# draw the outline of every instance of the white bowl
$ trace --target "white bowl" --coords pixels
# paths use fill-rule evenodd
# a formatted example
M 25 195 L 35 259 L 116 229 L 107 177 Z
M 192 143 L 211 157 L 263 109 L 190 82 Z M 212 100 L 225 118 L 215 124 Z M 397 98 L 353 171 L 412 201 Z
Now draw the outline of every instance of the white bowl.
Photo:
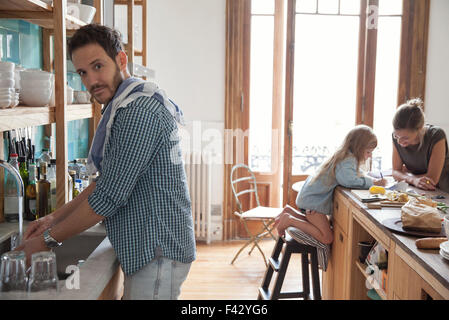
M 15 84 L 15 83 L 14 79 L 0 79 L 0 88 L 14 88 Z
M 0 99 L 0 108 L 3 109 L 8 108 L 11 104 L 11 100 L 6 99 L 2 99 L 1 101 Z
M 10 71 L 0 71 L 0 79 L 15 79 L 15 73 Z
M 11 93 L 15 93 L 15 89 L 13 88 L 8 87 L 6 88 L 0 88 L 0 94 L 4 94 L 7 93 L 5 94 Z
M 87 91 L 74 91 L 74 103 L 83 104 L 91 103 L 90 102 L 90 93 Z
M 52 85 L 52 81 L 48 80 L 26 80 L 22 79 L 21 78 L 20 83 L 22 89 L 31 88 L 42 88 L 51 89 Z
M 21 80 L 32 80 L 36 81 L 43 80 L 50 80 L 53 78 L 53 74 L 49 72 L 38 70 L 24 70 L 20 72 L 20 76 Z
M 77 3 L 67 3 L 67 14 L 79 19 L 88 24 L 91 23 L 95 15 L 96 9 L 96 8 L 91 6 Z
M 51 95 L 52 94 L 52 90 L 33 90 L 29 89 L 22 92 L 21 93 L 21 100 L 25 104 L 32 107 L 41 107 L 46 106 L 49 104 Z
M 0 62 L 0 71 L 13 72 L 15 67 L 15 64 L 11 62 Z

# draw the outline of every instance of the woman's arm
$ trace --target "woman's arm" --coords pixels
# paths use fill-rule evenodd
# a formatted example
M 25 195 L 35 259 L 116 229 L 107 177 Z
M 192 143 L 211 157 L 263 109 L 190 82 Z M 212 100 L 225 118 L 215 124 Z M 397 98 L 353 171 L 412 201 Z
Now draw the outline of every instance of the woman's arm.
M 432 179 L 436 184 L 439 182 L 442 171 L 444 166 L 446 151 L 446 139 L 442 139 L 436 143 L 433 148 L 429 162 L 428 168 L 426 176 Z
M 445 157 L 446 149 L 445 151 L 446 140 L 442 139 L 435 144 L 432 150 L 431 156 L 429 162 L 428 169 L 426 173 L 419 175 L 415 175 L 404 170 L 403 171 L 404 165 L 395 146 L 393 144 L 393 176 L 396 180 L 400 181 L 404 180 L 408 183 L 422 189 L 429 190 L 434 190 L 440 178 L 442 170 L 444 165 Z

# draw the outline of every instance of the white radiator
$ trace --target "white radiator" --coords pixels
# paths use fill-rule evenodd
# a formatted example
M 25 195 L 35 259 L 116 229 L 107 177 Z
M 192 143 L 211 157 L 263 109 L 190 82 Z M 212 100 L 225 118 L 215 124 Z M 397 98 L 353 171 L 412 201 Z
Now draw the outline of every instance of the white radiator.
M 211 241 L 212 235 L 211 210 L 211 192 L 212 188 L 211 183 L 211 168 L 212 168 L 210 155 L 206 153 L 192 152 L 192 153 L 184 155 L 185 168 L 192 205 L 192 211 L 196 240 L 205 240 L 208 245 Z

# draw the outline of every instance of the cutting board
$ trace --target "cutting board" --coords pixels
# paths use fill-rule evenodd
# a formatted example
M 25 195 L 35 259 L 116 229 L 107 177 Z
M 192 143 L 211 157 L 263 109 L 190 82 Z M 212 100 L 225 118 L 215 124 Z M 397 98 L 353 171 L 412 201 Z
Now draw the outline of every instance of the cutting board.
M 380 209 L 383 207 L 401 208 L 405 203 L 405 202 L 384 201 L 383 201 L 378 201 L 380 202 L 368 203 L 367 206 L 370 209 Z
M 376 194 L 374 195 L 369 192 L 369 190 L 366 190 L 355 189 L 351 190 L 351 193 L 355 195 L 360 201 L 365 202 L 375 202 L 387 199 L 385 195 Z

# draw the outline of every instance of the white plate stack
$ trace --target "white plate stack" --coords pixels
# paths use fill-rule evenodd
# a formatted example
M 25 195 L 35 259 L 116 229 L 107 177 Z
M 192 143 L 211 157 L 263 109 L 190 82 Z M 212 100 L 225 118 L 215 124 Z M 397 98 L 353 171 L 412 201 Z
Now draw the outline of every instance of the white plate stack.
M 444 258 L 448 260 L 449 260 L 449 241 L 446 241 L 440 244 L 440 255 Z
M 14 72 L 15 68 L 15 64 L 11 62 L 0 62 L 0 109 L 11 108 L 17 106 L 19 102 L 19 97 L 15 89 L 15 74 Z
M 52 73 L 39 70 L 24 70 L 20 72 L 20 85 L 21 101 L 26 105 L 33 107 L 44 107 L 49 105 L 52 94 L 53 80 L 53 75 Z

